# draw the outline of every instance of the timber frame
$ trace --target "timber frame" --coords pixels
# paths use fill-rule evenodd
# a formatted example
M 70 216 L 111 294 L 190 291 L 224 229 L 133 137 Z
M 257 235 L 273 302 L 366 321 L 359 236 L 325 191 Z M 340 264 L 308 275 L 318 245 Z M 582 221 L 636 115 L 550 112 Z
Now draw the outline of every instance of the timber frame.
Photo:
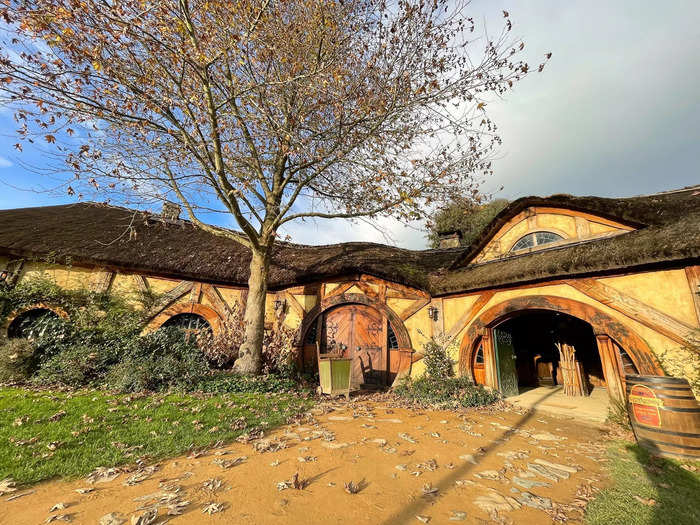
M 484 359 L 487 385 L 495 389 L 499 388 L 496 372 L 496 365 L 492 331 L 495 326 L 525 312 L 543 310 L 563 313 L 587 322 L 592 326 L 597 342 L 605 377 L 611 396 L 622 399 L 624 390 L 624 375 L 618 354 L 612 343 L 617 344 L 626 351 L 641 374 L 664 376 L 664 372 L 647 342 L 623 324 L 594 306 L 572 299 L 548 295 L 532 295 L 511 299 L 495 305 L 484 312 L 472 323 L 461 341 L 459 363 L 460 375 L 467 375 L 474 381 L 473 365 L 475 352 L 479 344 L 483 344 Z

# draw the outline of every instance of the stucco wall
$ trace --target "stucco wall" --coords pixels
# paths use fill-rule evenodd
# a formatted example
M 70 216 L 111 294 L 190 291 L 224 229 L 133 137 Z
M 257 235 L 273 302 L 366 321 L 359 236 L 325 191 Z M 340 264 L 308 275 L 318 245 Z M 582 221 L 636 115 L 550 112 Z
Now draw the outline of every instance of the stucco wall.
M 561 244 L 588 239 L 599 236 L 625 232 L 632 229 L 625 225 L 587 214 L 564 209 L 544 208 L 529 208 L 514 217 L 503 226 L 499 230 L 475 258 L 473 262 L 483 262 L 495 259 L 508 253 L 518 240 L 529 233 L 540 231 L 547 231 L 561 235 L 565 239 L 557 244 Z
M 669 374 L 684 376 L 691 380 L 700 378 L 700 369 L 692 351 L 645 323 L 593 298 L 565 282 L 538 286 L 498 290 L 475 312 L 465 325 L 465 317 L 485 292 L 434 298 L 403 321 L 413 348 L 419 354 L 428 337 L 444 334 L 452 334 L 451 355 L 456 364 L 459 359 L 459 348 L 470 326 L 485 312 L 494 306 L 516 298 L 532 296 L 551 296 L 574 300 L 592 306 L 616 320 L 644 340 Z M 698 328 L 698 315 L 693 302 L 692 294 L 684 269 L 677 269 L 606 277 L 599 281 L 687 325 Z M 62 265 L 39 262 L 25 262 L 20 280 L 47 277 L 66 288 L 93 288 L 104 281 L 104 269 Z M 292 328 L 300 327 L 305 316 L 318 304 L 319 294 L 310 286 L 292 288 L 269 294 L 266 305 L 266 321 L 270 324 L 275 318 L 274 299 L 285 299 L 285 291 L 296 301 L 292 306 L 288 300 L 283 323 Z M 138 281 L 133 274 L 117 272 L 110 280 L 110 292 L 122 294 L 126 297 L 135 297 L 139 289 Z M 153 292 L 163 294 L 173 289 L 181 281 L 149 275 L 144 280 Z M 215 289 L 226 304 L 243 303 L 243 289 L 216 285 Z M 420 299 L 391 297 L 386 299 L 386 306 L 400 316 Z M 170 307 L 194 302 L 217 309 L 203 293 L 193 296 L 194 292 L 185 294 L 172 303 Z M 374 294 L 379 294 L 382 281 L 374 279 L 361 283 Z M 411 367 L 411 376 L 419 376 L 425 371 L 422 362 L 417 361 Z M 429 318 L 427 309 L 431 306 L 438 308 L 438 321 Z M 327 295 L 344 282 L 340 280 L 325 286 Z M 353 285 L 345 293 L 366 293 L 359 286 Z M 392 283 L 384 282 L 382 286 L 391 291 Z M 5 266 L 9 260 L 0 257 L 0 265 Z M 405 293 L 411 293 L 410 289 L 400 287 Z M 575 222 L 573 216 L 564 219 Z M 224 318 L 226 312 L 218 312 Z

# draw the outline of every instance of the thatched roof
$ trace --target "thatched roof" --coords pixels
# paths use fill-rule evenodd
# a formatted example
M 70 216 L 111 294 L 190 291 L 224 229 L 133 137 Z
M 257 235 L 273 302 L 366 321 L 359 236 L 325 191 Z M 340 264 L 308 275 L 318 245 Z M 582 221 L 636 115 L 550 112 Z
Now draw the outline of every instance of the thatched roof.
M 234 240 L 205 232 L 188 221 L 166 221 L 155 215 L 125 208 L 93 203 L 79 203 L 68 205 L 17 209 L 0 211 L 0 251 L 28 257 L 50 255 L 53 260 L 109 266 L 179 278 L 235 285 L 247 285 L 250 250 Z M 412 251 L 373 243 L 347 243 L 324 246 L 306 246 L 280 242 L 274 249 L 270 273 L 270 287 L 277 288 L 343 275 L 365 273 L 422 288 L 427 288 L 429 274 L 446 268 L 455 260 L 456 252 L 448 250 Z
M 580 275 L 700 261 L 700 187 L 675 192 L 625 199 L 557 195 L 550 197 L 523 197 L 507 206 L 468 248 L 414 251 L 372 243 L 347 243 L 323 246 L 307 246 L 280 242 L 274 249 L 269 285 L 273 289 L 354 274 L 365 273 L 425 290 L 435 295 Z M 70 205 L 17 209 L 0 211 L 0 253 L 43 258 L 50 255 L 52 260 L 112 267 L 179 278 L 234 285 L 246 285 L 250 250 L 233 240 L 207 233 L 186 221 L 165 221 L 150 213 L 95 203 L 80 203 Z M 468 264 L 505 222 L 530 206 L 562 207 L 587 212 L 631 225 L 640 230 L 613 237 L 562 246 L 474 265 Z

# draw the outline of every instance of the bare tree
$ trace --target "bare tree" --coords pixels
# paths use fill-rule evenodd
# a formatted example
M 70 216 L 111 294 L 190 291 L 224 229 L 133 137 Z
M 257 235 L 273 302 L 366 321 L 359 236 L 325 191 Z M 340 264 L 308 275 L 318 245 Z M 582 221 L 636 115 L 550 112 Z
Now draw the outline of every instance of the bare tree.
M 504 11 L 504 29 L 495 39 L 477 35 L 463 3 L 450 1 L 387 0 L 205 0 L 29 0 L 20 2 L 0 0 L 6 33 L 0 58 L 0 93 L 15 109 L 22 139 L 31 140 L 38 133 L 64 157 L 69 193 L 83 185 L 140 198 L 179 201 L 198 227 L 241 243 L 251 250 L 249 291 L 245 313 L 246 337 L 235 367 L 243 373 L 259 372 L 270 255 L 280 226 L 304 218 L 376 218 L 389 215 L 406 221 L 420 218 L 433 202 L 475 193 L 475 177 L 490 171 L 489 153 L 500 141 L 484 107 L 490 95 L 502 95 L 529 72 L 528 65 L 517 59 L 524 44 L 509 39 L 510 18 Z M 211 209 L 232 214 L 241 232 L 207 225 L 200 217 Z M 88 138 L 76 137 L 75 126 L 94 128 Z

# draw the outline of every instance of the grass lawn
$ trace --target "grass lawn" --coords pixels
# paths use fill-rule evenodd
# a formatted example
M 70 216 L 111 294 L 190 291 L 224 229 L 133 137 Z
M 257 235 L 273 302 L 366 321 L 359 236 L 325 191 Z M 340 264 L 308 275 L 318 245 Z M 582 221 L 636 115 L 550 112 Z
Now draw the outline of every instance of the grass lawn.
M 586 522 L 590 525 L 688 525 L 700 523 L 700 465 L 692 462 L 678 462 L 652 457 L 644 450 L 635 444 L 617 441 L 609 447 L 610 464 L 608 463 L 614 483 L 612 487 L 602 490 L 588 506 L 586 512 Z M 698 470 L 694 472 L 683 469 L 680 465 L 695 466 Z
M 254 427 L 269 428 L 285 423 L 289 417 L 308 407 L 310 402 L 297 395 L 277 394 L 238 394 L 204 395 L 182 394 L 114 395 L 99 391 L 87 390 L 73 392 L 33 391 L 17 388 L 0 388 L 0 479 L 11 477 L 18 483 L 32 483 L 55 477 L 79 477 L 99 466 L 108 467 L 132 462 L 141 457 L 154 459 L 181 454 L 190 448 L 211 445 L 219 440 L 230 441 Z

